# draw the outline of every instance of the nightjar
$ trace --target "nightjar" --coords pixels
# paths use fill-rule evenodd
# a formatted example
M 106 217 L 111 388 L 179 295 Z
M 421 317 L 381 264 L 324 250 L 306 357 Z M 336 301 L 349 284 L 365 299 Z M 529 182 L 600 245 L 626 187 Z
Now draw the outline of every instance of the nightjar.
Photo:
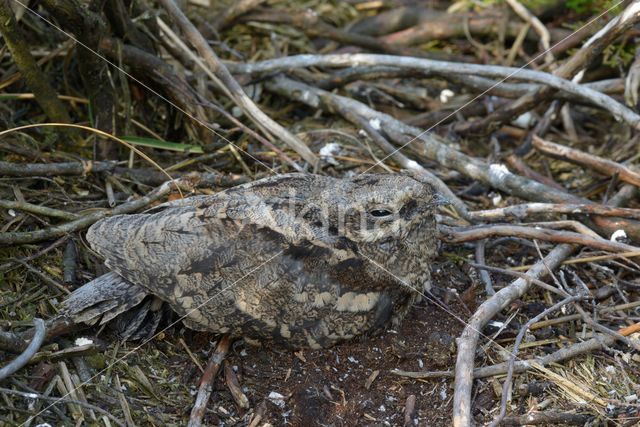
M 88 230 L 87 239 L 111 271 L 78 289 L 66 300 L 64 312 L 76 321 L 102 323 L 124 315 L 127 327 L 139 327 L 144 317 L 155 328 L 160 316 L 148 316 L 161 301 L 176 312 L 189 328 L 227 334 L 249 340 L 292 348 L 324 348 L 360 335 L 380 331 L 388 324 L 399 322 L 422 291 L 430 289 L 430 263 L 437 249 L 434 209 L 444 201 L 430 186 L 403 175 L 368 174 L 343 179 L 307 174 L 287 174 L 260 180 L 212 195 L 192 197 L 163 204 L 140 214 L 114 216 L 97 222 Z

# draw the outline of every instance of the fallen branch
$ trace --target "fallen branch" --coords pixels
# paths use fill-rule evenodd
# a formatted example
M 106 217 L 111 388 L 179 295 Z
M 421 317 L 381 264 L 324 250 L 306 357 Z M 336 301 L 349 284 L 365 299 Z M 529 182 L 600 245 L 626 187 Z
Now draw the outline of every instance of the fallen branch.
M 633 111 L 607 95 L 548 73 L 520 68 L 441 61 L 413 57 L 372 54 L 346 54 L 316 55 L 304 54 L 262 61 L 253 63 L 237 64 L 226 63 L 231 72 L 242 74 L 271 73 L 288 70 L 293 68 L 326 67 L 390 66 L 420 70 L 432 74 L 449 74 L 470 75 L 505 79 L 514 77 L 544 84 L 544 88 L 551 88 L 563 91 L 583 99 L 608 111 L 615 117 L 623 120 L 636 129 L 640 129 L 640 116 Z
M 279 138 L 295 151 L 314 168 L 318 165 L 318 158 L 305 144 L 263 112 L 255 104 L 246 94 L 225 66 L 219 59 L 202 35 L 172 0 L 160 0 L 160 3 L 179 27 L 206 63 L 206 65 L 188 49 L 186 53 L 192 55 L 192 58 L 225 93 L 229 98 L 233 100 L 258 127 L 267 131 L 267 135 L 272 135 Z M 174 38 L 173 42 L 182 43 L 182 41 Z
M 190 427 L 198 427 L 202 425 L 202 421 L 210 396 L 212 392 L 213 382 L 229 349 L 231 340 L 228 335 L 223 335 L 218 344 L 215 350 L 211 355 L 209 361 L 201 379 L 197 396 L 196 401 L 192 409 L 188 425 Z
M 454 55 L 436 51 L 426 52 L 422 50 L 389 43 L 380 38 L 344 31 L 326 22 L 316 13 L 309 11 L 298 13 L 291 13 L 291 11 L 266 10 L 259 12 L 255 12 L 241 18 L 241 21 L 250 22 L 250 21 L 265 22 L 290 25 L 298 28 L 311 37 L 318 37 L 335 41 L 347 45 L 359 46 L 373 51 L 387 53 L 392 55 L 407 56 L 412 56 L 438 58 L 452 58 Z M 458 58 L 462 59 L 459 54 Z
M 113 161 L 92 161 L 76 162 L 54 163 L 13 163 L 0 161 L 0 175 L 11 177 L 55 176 L 62 175 L 85 175 L 90 173 L 107 172 L 111 172 L 117 167 L 117 162 Z
M 514 365 L 514 373 L 521 373 L 535 368 L 535 364 L 546 366 L 553 363 L 558 363 L 571 358 L 584 354 L 590 354 L 614 343 L 616 339 L 608 335 L 599 334 L 588 340 L 568 346 L 542 357 L 524 360 L 516 361 Z M 395 375 L 417 379 L 450 378 L 455 376 L 455 372 L 451 371 L 441 371 L 419 372 L 405 371 L 396 369 L 389 371 Z M 473 379 L 478 379 L 507 374 L 508 362 L 504 362 L 496 365 L 473 369 Z
M 564 63 L 554 71 L 554 75 L 566 79 L 572 79 L 599 57 L 603 50 L 612 44 L 614 40 L 622 35 L 640 20 L 640 4 L 633 0 L 621 13 L 610 20 L 608 24 L 583 44 L 584 45 Z M 459 122 L 455 127 L 455 132 L 462 133 L 485 132 L 489 129 L 508 122 L 523 113 L 538 107 L 554 93 L 552 86 L 546 86 L 537 91 L 526 94 L 513 102 L 480 119 L 473 122 Z M 593 24 L 593 20 L 588 24 Z
M 74 220 L 78 218 L 77 214 L 56 209 L 24 202 L 4 200 L 0 200 L 0 208 L 9 209 L 13 209 L 31 213 L 33 214 L 42 215 L 54 218 L 59 218 L 67 220 Z
M 516 427 L 520 426 L 543 425 L 541 426 L 558 425 L 572 425 L 581 426 L 588 425 L 589 421 L 594 419 L 594 415 L 584 414 L 578 414 L 566 412 L 550 411 L 546 411 L 542 412 L 531 412 L 523 415 L 508 417 L 502 420 L 501 426 L 512 426 Z
M 575 149 L 562 145 L 547 141 L 535 135 L 532 142 L 534 147 L 542 153 L 571 163 L 590 168 L 602 174 L 609 176 L 617 175 L 619 179 L 636 186 L 640 186 L 640 174 L 629 168 L 616 162 Z
M 461 217 L 468 218 L 466 205 L 453 192 L 443 181 L 416 162 L 408 158 L 383 137 L 367 120 L 337 102 L 333 102 L 334 98 L 327 96 L 324 99 L 326 103 L 334 108 L 345 118 L 357 126 L 361 127 L 369 136 L 375 144 L 390 156 L 402 167 L 414 174 L 418 180 L 429 183 L 439 192 L 446 197 L 456 210 Z
M 44 341 L 46 334 L 45 322 L 41 319 L 35 318 L 34 321 L 35 331 L 30 343 L 23 353 L 21 354 L 9 363 L 0 369 L 0 382 L 16 372 L 27 364 L 39 349 Z
M 327 111 L 332 111 L 331 107 L 322 101 L 327 97 L 332 97 L 334 101 L 363 117 L 373 123 L 377 123 L 394 142 L 400 145 L 399 150 L 406 147 L 416 151 L 420 157 L 437 162 L 442 167 L 455 170 L 475 180 L 520 198 L 541 202 L 595 204 L 589 200 L 512 173 L 503 164 L 489 164 L 451 148 L 444 139 L 434 134 L 406 124 L 389 115 L 377 111 L 353 99 L 333 94 L 323 90 L 279 75 L 265 81 L 265 86 L 268 90 L 315 108 L 322 108 Z M 594 217 L 603 233 L 609 235 L 621 227 L 620 221 L 604 221 L 604 218 Z M 623 227 L 631 239 L 640 239 L 640 225 L 630 221 Z
M 173 188 L 183 187 L 188 188 L 193 188 L 193 180 L 187 177 L 166 182 L 145 196 L 133 201 L 123 204 L 112 209 L 97 211 L 85 215 L 73 221 L 43 229 L 30 232 L 10 232 L 0 233 L 0 245 L 12 245 L 30 243 L 56 238 L 82 229 L 87 227 L 99 220 L 109 216 L 123 214 L 131 213 L 143 208 L 169 194 Z
M 521 221 L 533 215 L 542 214 L 594 215 L 621 217 L 635 219 L 640 219 L 640 209 L 610 207 L 597 204 L 576 204 L 568 203 L 564 204 L 542 203 L 527 203 L 495 209 L 469 212 L 469 218 L 475 221 L 504 221 L 510 219 L 516 219 Z
M 471 408 L 471 393 L 473 382 L 473 367 L 477 343 L 482 329 L 491 318 L 514 300 L 521 297 L 529 289 L 531 282 L 524 279 L 518 279 L 508 286 L 502 289 L 483 303 L 476 311 L 469 321 L 462 334 L 457 340 L 457 359 L 455 371 L 455 376 L 453 410 L 453 423 L 455 427 L 464 427 L 472 425 Z M 538 278 L 547 274 L 549 269 L 554 269 L 576 249 L 572 246 L 564 244 L 555 248 L 542 260 L 537 263 L 528 271 L 528 275 Z
M 583 298 L 583 296 L 568 296 L 561 301 L 546 309 L 531 319 L 524 325 L 521 328 L 517 336 L 513 346 L 508 363 L 507 376 L 503 383 L 500 412 L 489 425 L 491 427 L 497 427 L 506 415 L 507 404 L 510 399 L 512 383 L 514 371 L 514 365 L 519 349 L 519 347 L 525 334 L 532 324 L 570 303 Z
M 440 225 L 439 228 L 441 230 L 440 239 L 449 244 L 456 244 L 484 239 L 491 237 L 506 236 L 513 237 L 511 236 L 568 244 L 577 244 L 611 252 L 623 252 L 640 251 L 640 248 L 625 244 L 574 232 L 546 229 L 512 225 L 486 225 L 471 227 L 456 227 L 456 228 Z
M 74 400 L 61 397 L 50 397 L 42 394 L 31 392 L 22 392 L 15 390 L 3 388 L 0 388 L 0 392 L 3 393 L 15 395 L 23 397 L 27 399 L 38 399 L 56 403 L 68 404 L 72 404 L 84 407 L 84 408 L 95 411 L 105 416 L 121 427 L 126 427 L 126 424 L 105 410 L 97 406 L 78 400 Z

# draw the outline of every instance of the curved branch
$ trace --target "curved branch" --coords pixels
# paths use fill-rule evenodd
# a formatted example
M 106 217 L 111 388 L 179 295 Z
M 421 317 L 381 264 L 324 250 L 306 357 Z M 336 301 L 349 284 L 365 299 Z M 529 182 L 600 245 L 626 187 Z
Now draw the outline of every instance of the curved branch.
M 4 367 L 0 369 L 0 381 L 10 376 L 26 365 L 40 348 L 44 340 L 46 333 L 45 323 L 42 319 L 36 318 L 34 320 L 35 331 L 34 335 L 25 351 Z
M 331 67 L 390 66 L 421 70 L 434 74 L 449 74 L 472 75 L 486 77 L 506 79 L 513 78 L 541 83 L 548 87 L 566 92 L 588 101 L 610 112 L 615 118 L 624 120 L 631 126 L 640 130 L 640 116 L 630 109 L 626 107 L 607 95 L 565 79 L 543 72 L 512 67 L 494 66 L 433 60 L 422 58 L 372 54 L 348 54 L 314 55 L 306 54 L 268 60 L 247 64 L 226 64 L 230 71 L 236 73 L 259 73 L 283 71 L 295 68 L 319 66 Z
M 455 378 L 453 411 L 453 422 L 455 427 L 460 427 L 472 425 L 471 418 L 471 392 L 474 374 L 473 369 L 477 343 L 482 329 L 490 319 L 512 301 L 520 297 L 529 289 L 531 282 L 525 279 L 519 278 L 508 286 L 502 289 L 482 304 L 471 318 L 457 342 L 458 352 L 455 370 Z M 534 265 L 527 274 L 533 277 L 538 278 L 548 273 L 549 270 L 556 267 L 574 251 L 575 247 L 570 245 L 560 245 L 550 252 L 545 258 Z
M 496 225 L 456 228 L 440 225 L 441 238 L 445 243 L 455 244 L 484 239 L 489 237 L 504 236 L 515 236 L 559 243 L 573 244 L 577 244 L 611 252 L 625 252 L 640 251 L 640 248 L 579 233 L 566 231 L 510 225 Z

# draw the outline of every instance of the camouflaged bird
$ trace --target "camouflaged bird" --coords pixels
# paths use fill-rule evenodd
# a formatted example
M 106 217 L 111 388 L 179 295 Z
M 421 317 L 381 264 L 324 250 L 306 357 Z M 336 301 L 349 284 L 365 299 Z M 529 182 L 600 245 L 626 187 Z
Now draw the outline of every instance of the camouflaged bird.
M 290 174 L 260 180 L 212 195 L 193 197 L 166 203 L 141 214 L 115 216 L 101 220 L 88 230 L 87 239 L 111 271 L 75 291 L 65 303 L 66 313 L 77 321 L 104 323 L 119 315 L 130 316 L 125 323 L 138 324 L 144 316 L 131 320 L 134 306 L 143 307 L 142 313 L 153 312 L 153 295 L 169 305 L 188 327 L 293 348 L 325 348 L 363 334 L 378 332 L 390 323 L 399 322 L 422 291 L 430 289 L 430 262 L 437 250 L 434 210 L 443 200 L 427 185 L 403 175 L 365 175 L 342 179 L 316 175 Z M 159 317 L 151 321 L 155 329 Z

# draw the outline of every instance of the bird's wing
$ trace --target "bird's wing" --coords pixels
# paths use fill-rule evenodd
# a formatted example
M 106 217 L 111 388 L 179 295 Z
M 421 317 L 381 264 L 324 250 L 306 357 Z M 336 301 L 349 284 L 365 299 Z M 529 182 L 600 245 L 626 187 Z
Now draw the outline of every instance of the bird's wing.
M 170 203 L 142 214 L 116 216 L 102 220 L 91 227 L 87 234 L 87 239 L 93 248 L 104 257 L 107 266 L 125 279 L 146 289 L 173 305 L 179 297 L 189 290 L 201 293 L 203 298 L 209 297 L 216 288 L 227 286 L 258 267 L 292 248 L 302 248 L 306 251 L 327 250 L 335 245 L 336 236 L 322 235 L 307 221 L 300 221 L 291 210 L 275 205 L 276 201 L 260 196 L 253 197 L 239 194 L 219 193 L 213 196 L 199 197 L 177 203 Z M 347 244 L 342 244 L 338 250 L 344 252 L 347 258 L 353 249 Z

